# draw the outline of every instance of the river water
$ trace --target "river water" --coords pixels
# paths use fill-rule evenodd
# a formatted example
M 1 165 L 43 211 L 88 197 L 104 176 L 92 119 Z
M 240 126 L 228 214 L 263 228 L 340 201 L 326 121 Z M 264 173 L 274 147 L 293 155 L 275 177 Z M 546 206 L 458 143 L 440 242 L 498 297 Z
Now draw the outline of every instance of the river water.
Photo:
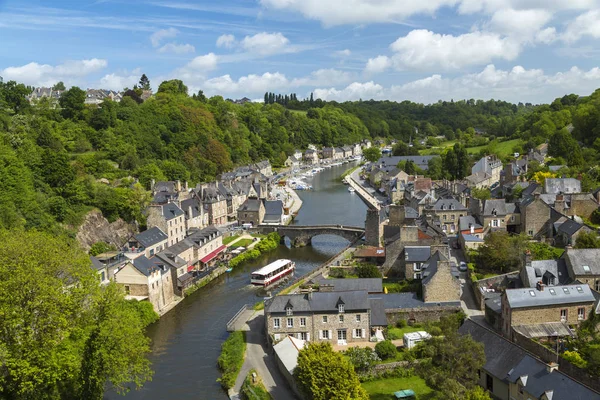
M 286 258 L 294 260 L 296 264 L 296 275 L 300 276 L 316 268 L 344 248 L 349 242 L 337 236 L 323 235 L 313 238 L 311 247 L 291 248 L 283 246 L 242 267 L 238 267 L 231 273 L 223 275 L 188 297 L 148 329 L 148 334 L 152 341 L 152 353 L 150 357 L 153 364 L 154 378 L 138 391 L 132 391 L 124 397 L 111 393 L 106 394 L 106 399 L 204 399 L 211 400 L 228 399 L 216 379 L 220 376 L 216 363 L 222 342 L 227 338 L 226 323 L 244 304 L 252 304 L 262 299 L 265 293 L 249 284 L 249 273 L 277 259 Z M 335 224 L 354 226 L 364 226 L 366 206 L 358 196 L 347 191 L 347 187 L 339 181 L 339 177 L 352 163 L 327 169 L 306 181 L 313 186 L 313 191 L 298 192 L 304 203 L 293 223 L 297 225 L 312 225 Z

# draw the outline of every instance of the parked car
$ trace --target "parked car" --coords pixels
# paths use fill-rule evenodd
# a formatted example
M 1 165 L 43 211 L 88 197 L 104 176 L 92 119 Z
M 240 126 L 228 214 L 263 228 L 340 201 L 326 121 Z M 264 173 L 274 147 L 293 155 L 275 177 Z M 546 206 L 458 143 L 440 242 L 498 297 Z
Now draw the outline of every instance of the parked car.
M 459 265 L 459 271 L 464 272 L 468 270 L 468 267 L 466 263 L 467 262 L 461 261 Z

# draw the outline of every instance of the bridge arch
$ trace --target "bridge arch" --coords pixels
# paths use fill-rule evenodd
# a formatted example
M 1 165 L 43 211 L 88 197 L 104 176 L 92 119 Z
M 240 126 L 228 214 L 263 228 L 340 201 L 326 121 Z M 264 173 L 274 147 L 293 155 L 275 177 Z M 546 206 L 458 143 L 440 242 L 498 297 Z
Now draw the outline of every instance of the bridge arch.
M 351 242 L 351 243 L 361 238 L 365 234 L 365 229 L 360 227 L 337 225 L 307 226 L 276 226 L 260 225 L 259 230 L 263 233 L 278 232 L 282 238 L 287 237 L 289 238 L 293 247 L 301 247 L 310 245 L 313 237 L 321 235 L 333 235 L 341 237 Z

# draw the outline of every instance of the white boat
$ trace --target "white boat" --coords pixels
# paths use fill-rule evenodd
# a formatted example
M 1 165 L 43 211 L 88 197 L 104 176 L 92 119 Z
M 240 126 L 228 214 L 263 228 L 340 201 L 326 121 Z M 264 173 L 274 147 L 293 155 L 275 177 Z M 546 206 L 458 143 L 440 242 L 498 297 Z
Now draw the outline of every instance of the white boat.
M 295 268 L 295 263 L 288 259 L 279 259 L 258 270 L 251 273 L 251 282 L 253 285 L 268 286 L 278 281 L 287 275 L 292 274 Z
M 354 193 L 355 191 L 355 190 L 351 185 L 350 187 L 349 185 L 348 190 L 350 193 Z

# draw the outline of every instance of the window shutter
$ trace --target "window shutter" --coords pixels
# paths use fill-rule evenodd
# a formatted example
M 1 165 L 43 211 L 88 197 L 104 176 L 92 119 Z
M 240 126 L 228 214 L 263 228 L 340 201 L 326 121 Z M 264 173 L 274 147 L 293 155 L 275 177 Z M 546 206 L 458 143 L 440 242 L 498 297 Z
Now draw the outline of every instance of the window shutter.
M 365 333 L 365 329 L 363 327 L 362 332 L 362 336 L 360 337 L 365 338 L 366 337 Z
M 307 333 L 307 341 L 310 341 L 310 333 Z
M 352 338 L 356 338 L 356 330 L 353 329 L 352 332 Z
M 322 336 L 322 330 L 319 330 L 319 339 L 320 339 L 324 338 Z
M 329 330 L 329 339 L 331 340 L 333 338 L 332 334 L 332 330 Z

